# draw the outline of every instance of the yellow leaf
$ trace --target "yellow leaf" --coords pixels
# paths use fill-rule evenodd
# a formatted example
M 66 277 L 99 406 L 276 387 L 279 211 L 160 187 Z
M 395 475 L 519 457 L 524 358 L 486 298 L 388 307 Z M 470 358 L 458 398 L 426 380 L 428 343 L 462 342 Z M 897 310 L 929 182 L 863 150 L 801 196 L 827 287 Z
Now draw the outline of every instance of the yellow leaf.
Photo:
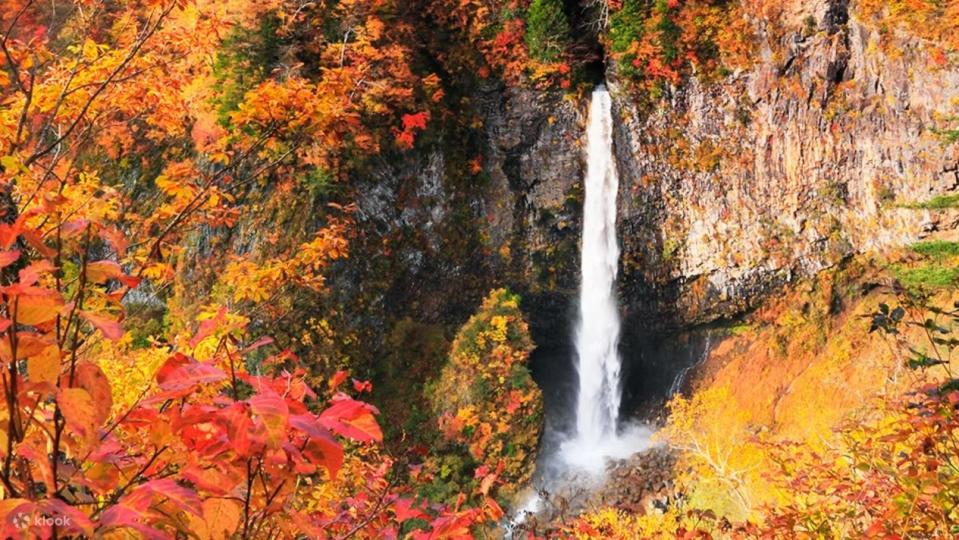
M 15 156 L 7 155 L 0 158 L 0 166 L 2 166 L 5 172 L 12 174 L 12 173 L 20 171 L 21 167 L 21 163 L 19 159 Z
M 95 60 L 98 55 L 98 49 L 96 43 L 90 39 L 87 39 L 83 44 L 82 51 L 82 55 L 86 60 L 91 61 Z

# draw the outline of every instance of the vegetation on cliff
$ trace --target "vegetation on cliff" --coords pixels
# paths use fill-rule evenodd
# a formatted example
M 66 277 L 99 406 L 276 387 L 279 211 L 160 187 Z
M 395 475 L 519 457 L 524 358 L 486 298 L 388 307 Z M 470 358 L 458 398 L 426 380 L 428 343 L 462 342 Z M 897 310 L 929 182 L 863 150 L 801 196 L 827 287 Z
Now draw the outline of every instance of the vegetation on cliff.
M 519 309 L 519 297 L 502 288 L 489 294 L 476 314 L 461 328 L 452 345 L 449 359 L 436 381 L 427 387 L 427 393 L 442 434 L 454 454 L 439 457 L 440 478 L 459 486 L 471 484 L 470 477 L 485 483 L 492 472 L 502 483 L 495 491 L 505 494 L 513 493 L 531 478 L 543 423 L 542 396 L 526 365 L 533 346 L 523 314 Z M 466 469 L 467 478 L 451 478 L 451 462 L 468 458 L 475 466 Z
M 955 311 L 956 287 L 919 292 L 901 287 L 867 261 L 858 261 L 795 290 L 758 311 L 749 330 L 735 332 L 721 344 L 691 396 L 676 396 L 669 405 L 671 415 L 659 437 L 678 452 L 676 499 L 663 509 L 648 508 L 638 513 L 612 507 L 586 513 L 567 531 L 580 538 L 671 538 L 684 535 L 732 538 L 803 537 L 848 538 L 854 537 L 949 538 L 956 532 L 959 474 L 954 445 L 959 434 L 956 348 L 959 314 Z M 938 241 L 922 246 L 940 252 Z

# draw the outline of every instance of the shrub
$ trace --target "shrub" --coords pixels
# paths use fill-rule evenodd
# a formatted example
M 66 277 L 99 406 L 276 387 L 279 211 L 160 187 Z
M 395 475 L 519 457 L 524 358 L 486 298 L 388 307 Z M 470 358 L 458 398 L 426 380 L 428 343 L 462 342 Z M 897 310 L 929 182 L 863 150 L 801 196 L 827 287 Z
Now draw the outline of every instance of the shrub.
M 935 210 L 953 208 L 959 206 L 959 194 L 955 195 L 942 195 L 936 196 L 926 201 L 919 202 L 905 205 L 906 208 L 917 209 L 928 209 Z
M 923 255 L 939 260 L 959 256 L 959 242 L 937 241 L 918 242 L 911 247 L 912 250 Z
M 953 287 L 959 278 L 959 268 L 938 264 L 928 264 L 913 268 L 898 267 L 894 268 L 894 273 L 898 281 L 905 287 L 912 290 L 923 289 L 939 289 Z

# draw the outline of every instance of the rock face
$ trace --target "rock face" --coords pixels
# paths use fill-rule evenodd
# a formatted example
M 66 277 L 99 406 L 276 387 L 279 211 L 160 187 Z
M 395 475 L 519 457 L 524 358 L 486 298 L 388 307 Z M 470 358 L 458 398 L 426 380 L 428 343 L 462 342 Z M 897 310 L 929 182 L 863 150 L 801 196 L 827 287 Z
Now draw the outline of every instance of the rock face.
M 581 220 L 582 180 L 585 168 L 582 146 L 585 118 L 572 102 L 557 95 L 541 94 L 525 90 L 509 90 L 501 96 L 488 96 L 486 103 L 487 171 L 492 181 L 484 202 L 488 217 L 490 238 L 492 246 L 508 246 L 509 254 L 503 257 L 510 260 L 514 274 L 525 281 L 523 288 L 535 292 L 552 290 L 569 291 L 577 284 L 579 228 Z
M 883 34 L 856 18 L 855 6 L 844 0 L 821 1 L 787 3 L 776 25 L 757 19 L 758 48 L 753 68 L 733 74 L 720 83 L 703 84 L 693 79 L 651 109 L 637 106 L 621 85 L 614 86 L 619 123 L 616 138 L 621 184 L 620 213 L 624 258 L 623 298 L 628 302 L 632 328 L 650 319 L 671 326 L 684 326 L 738 314 L 787 281 L 830 267 L 850 254 L 912 242 L 933 229 L 954 226 L 948 215 L 904 207 L 959 190 L 959 151 L 935 131 L 954 112 L 959 90 L 959 69 L 930 66 L 926 44 L 903 35 Z
M 479 90 L 471 99 L 472 110 L 463 110 L 464 117 L 472 116 L 482 128 L 465 135 L 446 131 L 427 153 L 396 160 L 380 160 L 367 175 L 357 179 L 357 219 L 363 229 L 355 253 L 341 273 L 343 280 L 364 280 L 346 288 L 353 291 L 372 286 L 377 278 L 386 281 L 376 301 L 387 312 L 403 312 L 431 323 L 460 324 L 490 289 L 505 285 L 521 294 L 537 344 L 566 333 L 565 302 L 575 295 L 579 264 L 578 250 L 581 201 L 583 115 L 574 100 L 566 99 L 560 94 L 493 86 Z M 389 262 L 377 261 L 387 244 L 390 250 Z M 477 157 L 483 169 L 467 171 Z

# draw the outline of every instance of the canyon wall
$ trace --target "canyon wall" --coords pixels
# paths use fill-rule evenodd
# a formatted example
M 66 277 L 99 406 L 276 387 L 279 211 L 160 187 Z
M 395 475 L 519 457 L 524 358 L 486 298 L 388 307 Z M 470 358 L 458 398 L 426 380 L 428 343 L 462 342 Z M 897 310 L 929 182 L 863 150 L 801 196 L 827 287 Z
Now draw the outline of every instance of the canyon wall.
M 621 231 L 624 247 L 623 295 L 634 318 L 660 320 L 669 325 L 687 325 L 739 314 L 785 283 L 830 267 L 851 254 L 909 243 L 932 231 L 956 227 L 954 212 L 917 209 L 923 202 L 959 190 L 959 151 L 938 132 L 955 113 L 959 90 L 959 73 L 954 64 L 934 65 L 930 44 L 900 32 L 885 32 L 857 19 L 856 5 L 843 1 L 787 2 L 775 22 L 758 17 L 752 21 L 756 34 L 754 66 L 707 84 L 694 78 L 651 108 L 642 106 L 619 85 L 617 151 L 621 177 Z

